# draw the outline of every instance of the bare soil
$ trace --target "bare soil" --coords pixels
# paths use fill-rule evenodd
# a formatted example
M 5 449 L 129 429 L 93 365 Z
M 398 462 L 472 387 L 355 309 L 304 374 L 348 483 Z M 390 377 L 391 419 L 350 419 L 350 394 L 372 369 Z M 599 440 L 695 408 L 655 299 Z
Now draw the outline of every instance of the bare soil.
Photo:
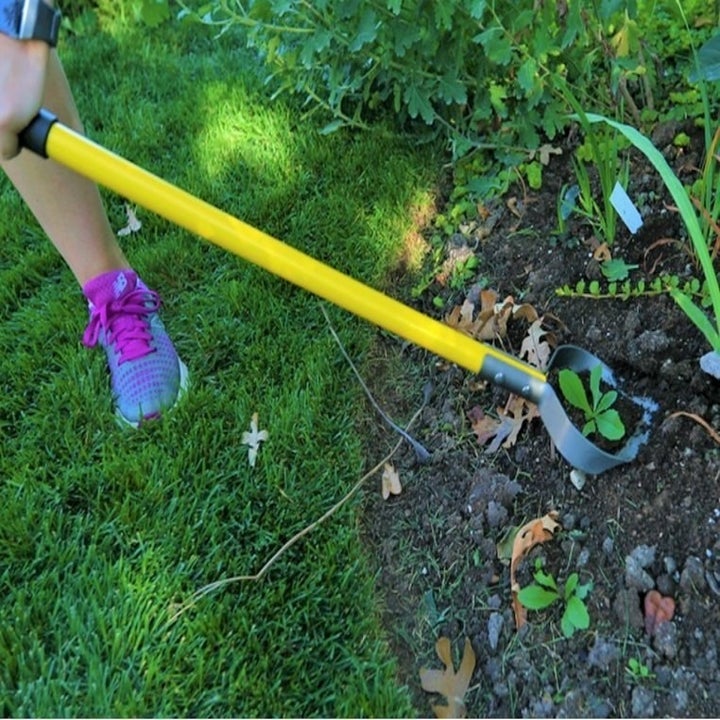
M 373 393 L 390 415 L 405 422 L 421 402 L 423 386 L 430 381 L 435 391 L 410 433 L 432 453 L 429 461 L 421 463 L 408 445 L 394 457 L 404 491 L 384 501 L 377 486 L 366 493 L 364 532 L 375 559 L 388 636 L 401 665 L 399 681 L 409 687 L 421 715 L 433 716 L 432 704 L 444 704 L 444 699 L 421 690 L 420 667 L 442 668 L 433 646 L 440 635 L 451 639 L 457 667 L 465 638 L 469 638 L 477 659 L 466 701 L 468 717 L 711 717 L 720 715 L 720 447 L 692 415 L 702 418 L 717 431 L 720 426 L 720 382 L 701 371 L 697 361 L 710 347 L 668 295 L 627 299 L 558 298 L 555 289 L 582 279 L 603 279 L 593 258 L 592 230 L 584 220 L 571 218 L 566 235 L 558 238 L 556 208 L 562 186 L 574 183 L 569 137 L 561 157 L 552 156 L 537 193 L 516 187 L 510 195 L 483 208 L 475 226 L 467 226 L 448 240 L 448 258 L 454 246 L 465 244 L 479 259 L 476 282 L 483 278 L 503 297 L 510 295 L 534 305 L 561 344 L 570 343 L 591 351 L 612 368 L 628 392 L 650 397 L 658 404 L 649 438 L 634 461 L 587 479 L 580 491 L 570 480 L 570 466 L 555 452 L 540 419 L 523 428 L 514 446 L 491 453 L 474 436 L 467 411 L 476 406 L 491 414 L 507 401 L 507 392 L 478 382 L 468 373 L 390 337 L 382 336 L 370 361 Z M 497 544 L 513 529 L 552 510 L 558 513 L 562 529 L 553 540 L 534 549 L 520 575 L 527 583 L 536 557 L 561 583 L 573 572 L 594 586 L 587 599 L 591 626 L 566 639 L 560 629 L 560 606 L 527 614 L 529 622 L 518 632 L 512 613 L 509 565 L 498 557 Z M 633 155 L 631 195 L 643 197 L 644 225 L 634 237 L 621 226 L 612 254 L 640 267 L 630 277 L 650 281 L 662 272 L 701 277 L 688 250 L 681 223 L 658 176 Z M 701 140 L 683 151 L 668 141 L 679 128 L 667 128 L 654 139 L 684 182 L 690 183 L 703 158 Z M 459 292 L 437 282 L 413 304 L 428 314 L 441 318 L 474 289 L 472 280 Z M 649 634 L 645 628 L 644 600 L 651 589 L 675 599 L 675 616 Z M 374 455 L 391 432 L 379 421 L 367 429 Z M 413 280 L 399 270 L 392 291 L 407 301 Z M 503 341 L 505 349 L 516 355 L 523 335 L 511 333 Z M 490 232 L 482 227 L 485 210 L 494 218 Z M 443 296 L 445 310 L 437 310 L 431 297 Z M 450 188 L 438 190 L 439 205 Z

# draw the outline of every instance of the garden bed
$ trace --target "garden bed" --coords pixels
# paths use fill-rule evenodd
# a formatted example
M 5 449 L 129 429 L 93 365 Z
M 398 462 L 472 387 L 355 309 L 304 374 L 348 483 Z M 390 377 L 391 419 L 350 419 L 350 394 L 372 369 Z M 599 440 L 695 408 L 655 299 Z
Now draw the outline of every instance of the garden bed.
M 368 491 L 365 502 L 365 534 L 375 557 L 388 637 L 400 661 L 400 681 L 410 686 L 420 714 L 432 714 L 431 705 L 445 703 L 444 698 L 422 691 L 419 672 L 422 667 L 441 668 L 434 646 L 438 636 L 451 639 L 456 668 L 467 636 L 477 658 L 466 699 L 467 715 L 495 717 L 716 716 L 720 710 L 719 650 L 720 630 L 720 447 L 695 417 L 720 428 L 720 382 L 700 371 L 698 360 L 710 347 L 667 293 L 624 300 L 557 296 L 556 288 L 599 279 L 591 228 L 579 219 L 571 219 L 564 235 L 557 235 L 557 201 L 563 187 L 574 182 L 570 158 L 573 140 L 567 138 L 562 155 L 551 157 L 538 192 L 516 186 L 447 238 L 445 260 L 461 245 L 478 259 L 474 273 L 460 289 L 434 282 L 414 303 L 426 313 L 443 318 L 482 283 L 535 307 L 559 343 L 573 343 L 599 356 L 635 392 L 658 402 L 649 439 L 634 461 L 587 480 L 580 490 L 570 480 L 570 468 L 554 449 L 539 419 L 526 423 L 513 446 L 490 453 L 476 439 L 468 413 L 475 407 L 490 415 L 506 404 L 507 392 L 477 382 L 477 378 L 415 348 L 382 336 L 371 361 L 374 394 L 395 419 L 408 419 L 421 401 L 423 383 L 433 383 L 433 396 L 411 432 L 433 455 L 423 464 L 407 446 L 393 459 L 404 489 L 385 501 L 376 487 Z M 594 586 L 586 599 L 591 625 L 567 639 L 561 631 L 559 606 L 528 614 L 528 623 L 518 632 L 511 607 L 510 568 L 498 555 L 497 544 L 514 528 L 556 510 L 562 529 L 551 541 L 535 548 L 524 562 L 523 582 L 530 580 L 529 564 L 539 558 L 560 582 L 574 572 Z M 632 155 L 631 195 L 645 197 L 644 225 L 635 236 L 621 227 L 611 252 L 637 267 L 630 278 L 650 282 L 661 273 L 700 277 L 670 197 L 653 169 Z M 703 160 L 701 140 L 682 150 L 668 141 L 680 127 L 654 139 L 682 181 L 689 184 Z M 652 589 L 675 600 L 673 619 L 647 633 L 644 600 Z M 522 334 L 509 333 L 503 341 L 505 349 L 518 355 Z M 396 292 L 404 294 L 416 280 L 398 270 Z M 371 447 L 388 431 L 378 423 Z M 494 218 L 489 233 L 483 226 L 483 217 Z

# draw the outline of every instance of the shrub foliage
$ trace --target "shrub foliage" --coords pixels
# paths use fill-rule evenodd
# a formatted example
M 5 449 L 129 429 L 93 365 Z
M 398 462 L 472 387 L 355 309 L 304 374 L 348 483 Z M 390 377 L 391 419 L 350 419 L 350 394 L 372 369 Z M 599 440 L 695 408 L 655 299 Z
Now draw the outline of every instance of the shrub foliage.
M 564 123 L 568 107 L 558 89 L 558 79 L 579 90 L 581 100 L 614 115 L 633 112 L 635 121 L 654 109 L 653 91 L 660 76 L 655 49 L 639 30 L 638 17 L 652 17 L 654 23 L 684 27 L 681 11 L 673 0 L 655 0 L 650 16 L 642 0 L 552 0 L 343 0 L 213 0 L 195 8 L 186 7 L 182 14 L 226 30 L 239 27 L 265 60 L 269 80 L 279 90 L 301 94 L 310 110 L 325 108 L 332 116 L 327 132 L 345 124 L 362 126 L 380 109 L 390 108 L 401 121 L 417 121 L 451 136 L 458 156 L 476 145 L 536 149 L 543 138 L 552 139 Z M 711 13 L 706 3 L 685 2 L 685 14 Z M 689 48 L 687 37 L 679 44 Z

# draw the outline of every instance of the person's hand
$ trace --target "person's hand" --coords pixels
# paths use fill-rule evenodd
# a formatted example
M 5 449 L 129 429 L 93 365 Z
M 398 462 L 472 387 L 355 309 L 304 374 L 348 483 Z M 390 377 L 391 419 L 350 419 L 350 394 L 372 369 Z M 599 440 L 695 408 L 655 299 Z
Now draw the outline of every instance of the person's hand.
M 49 46 L 42 41 L 16 40 L 0 33 L 0 160 L 9 160 L 20 152 L 18 135 L 30 122 L 40 109 L 44 93 L 49 53 Z

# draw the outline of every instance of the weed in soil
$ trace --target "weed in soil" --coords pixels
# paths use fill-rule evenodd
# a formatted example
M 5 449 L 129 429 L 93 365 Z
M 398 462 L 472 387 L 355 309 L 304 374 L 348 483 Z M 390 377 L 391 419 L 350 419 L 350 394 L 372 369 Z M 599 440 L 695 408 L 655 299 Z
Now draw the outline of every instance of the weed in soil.
M 720 449 L 705 429 L 677 411 L 698 415 L 714 428 L 720 427 L 720 382 L 700 371 L 697 360 L 708 349 L 704 338 L 666 293 L 626 300 L 558 297 L 554 289 L 592 279 L 592 247 L 585 226 L 568 221 L 567 242 L 557 241 L 554 212 L 561 188 L 573 179 L 566 153 L 545 169 L 542 189 L 516 199 L 512 212 L 500 203 L 492 206 L 496 219 L 491 232 L 466 241 L 477 250 L 483 275 L 502 297 L 508 293 L 534 305 L 551 322 L 559 344 L 570 343 L 590 350 L 610 366 L 633 396 L 651 397 L 658 405 L 647 441 L 634 461 L 587 480 L 580 491 L 569 481 L 569 468 L 555 452 L 539 420 L 524 428 L 514 446 L 489 455 L 473 435 L 466 411 L 476 405 L 489 411 L 505 403 L 508 394 L 383 335 L 371 359 L 373 392 L 398 422 L 410 417 L 421 400 L 423 386 L 430 380 L 436 389 L 414 432 L 433 456 L 422 465 L 407 447 L 395 459 L 404 492 L 383 502 L 378 488 L 366 493 L 364 532 L 376 562 L 388 636 L 400 662 L 400 681 L 409 686 L 420 715 L 427 715 L 436 699 L 421 690 L 418 669 L 438 663 L 433 650 L 438 636 L 450 638 L 457 658 L 467 636 L 478 658 L 466 699 L 468 715 L 492 717 L 644 716 L 713 717 L 720 711 Z M 551 510 L 557 510 L 563 532 L 526 559 L 523 582 L 530 582 L 534 559 L 539 555 L 563 582 L 574 573 L 594 588 L 586 597 L 589 627 L 564 638 L 555 609 L 531 614 L 521 631 L 514 629 L 508 566 L 498 558 L 497 545 L 510 530 Z M 650 284 L 661 271 L 684 278 L 694 271 L 686 253 L 661 238 L 683 239 L 682 228 L 659 181 L 641 159 L 633 158 L 632 176 L 643 179 L 635 191 L 655 200 L 644 210 L 646 225 L 633 237 L 620 228 L 612 252 L 638 268 L 632 280 Z M 675 600 L 675 616 L 646 633 L 645 600 L 652 590 Z M 443 295 L 445 308 L 463 299 L 462 294 L 434 284 L 412 302 L 427 314 L 441 316 L 431 299 Z M 389 442 L 379 425 L 365 428 L 373 453 Z M 510 335 L 504 349 L 516 354 L 520 343 Z M 688 160 L 668 150 L 668 160 L 679 166 Z M 633 408 L 617 405 L 623 417 Z M 625 418 L 629 427 L 637 421 L 631 414 Z

